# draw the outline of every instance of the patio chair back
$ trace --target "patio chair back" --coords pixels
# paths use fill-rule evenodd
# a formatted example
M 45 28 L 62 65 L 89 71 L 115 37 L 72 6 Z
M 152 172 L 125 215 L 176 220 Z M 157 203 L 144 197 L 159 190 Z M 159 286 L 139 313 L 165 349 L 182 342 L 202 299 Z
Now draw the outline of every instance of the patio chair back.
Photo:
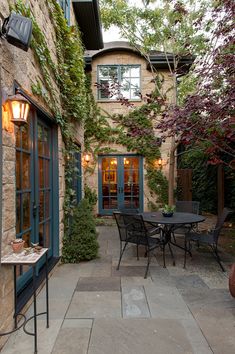
M 190 213 L 199 214 L 200 202 L 196 201 L 176 201 L 175 205 L 176 207 L 176 212 L 186 212 Z
M 147 235 L 148 231 L 144 222 L 143 219 L 142 215 L 137 214 L 133 214 L 123 213 L 124 222 L 127 227 L 128 233 L 128 237 L 131 238 L 135 237 L 138 241 L 138 244 L 143 245 L 147 245 L 148 243 L 148 239 Z
M 222 228 L 224 223 L 227 218 L 229 214 L 233 213 L 233 211 L 227 208 L 224 208 L 220 216 L 218 216 L 217 221 L 215 227 L 212 231 L 213 233 L 214 243 L 216 244 L 218 243 L 218 239 Z
M 115 218 L 119 233 L 120 241 L 127 241 L 127 227 L 125 223 L 124 216 L 122 213 L 118 212 L 113 212 L 113 214 Z

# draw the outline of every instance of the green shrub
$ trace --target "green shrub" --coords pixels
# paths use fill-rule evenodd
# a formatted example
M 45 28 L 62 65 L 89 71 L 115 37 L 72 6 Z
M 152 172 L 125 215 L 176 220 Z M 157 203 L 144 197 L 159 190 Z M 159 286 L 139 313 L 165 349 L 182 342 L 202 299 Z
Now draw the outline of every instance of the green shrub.
M 89 203 L 92 208 L 93 210 L 93 208 L 96 204 L 98 199 L 97 196 L 96 192 L 86 185 L 85 185 L 84 189 L 85 199 L 87 199 Z
M 84 260 L 90 260 L 96 258 L 98 255 L 98 250 L 99 246 L 97 240 L 97 234 L 95 226 L 95 220 L 92 214 L 92 207 L 87 199 L 83 199 L 75 209 L 73 216 L 73 221 L 71 229 L 70 235 L 66 235 L 63 240 L 62 261 L 65 263 L 77 263 Z

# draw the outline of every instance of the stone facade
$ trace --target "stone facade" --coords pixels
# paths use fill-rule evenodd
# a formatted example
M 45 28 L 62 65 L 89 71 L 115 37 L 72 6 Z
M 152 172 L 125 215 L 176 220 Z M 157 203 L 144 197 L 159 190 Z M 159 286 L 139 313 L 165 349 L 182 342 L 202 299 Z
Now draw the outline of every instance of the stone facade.
M 147 69 L 147 61 L 138 54 L 132 51 L 128 51 L 115 48 L 111 49 L 113 43 L 110 43 L 109 51 L 95 54 L 91 52 L 87 54 L 93 56 L 92 60 L 91 77 L 93 94 L 98 103 L 99 107 L 110 114 L 122 114 L 127 113 L 128 108 L 122 105 L 118 101 L 104 100 L 97 100 L 98 95 L 96 86 L 98 73 L 97 68 L 98 65 L 140 65 L 141 69 L 140 78 L 140 87 L 143 97 L 154 89 L 154 84 L 152 83 L 153 75 L 151 71 Z M 170 138 L 161 146 L 160 150 L 163 162 L 163 172 L 168 178 L 168 164 L 169 160 Z M 86 180 L 87 184 L 98 193 L 98 167 L 97 165 L 92 175 L 87 175 Z M 160 71 L 164 78 L 163 92 L 165 92 L 173 86 L 173 82 L 171 77 L 169 71 L 165 69 L 161 69 Z M 148 201 L 152 200 L 147 184 L 145 167 L 143 172 L 144 178 L 144 196 L 143 200 L 144 204 L 143 206 L 145 211 L 148 211 Z M 129 154 L 124 146 L 118 145 L 110 145 L 109 147 L 117 152 L 117 154 Z M 142 105 L 144 101 L 140 100 L 138 101 L 131 101 L 136 107 Z M 172 92 L 169 90 L 168 97 L 170 101 L 172 98 Z M 96 210 L 98 213 L 98 204 Z M 156 130 L 156 136 L 158 133 Z M 106 44 L 108 47 L 109 43 Z M 111 126 L 112 122 L 110 122 Z
M 16 235 L 16 165 L 15 134 L 15 127 L 9 120 L 8 113 L 4 107 L 3 101 L 2 119 L 3 127 L 2 134 L 3 156 L 3 168 L 2 191 L 3 195 L 2 206 L 2 213 L 3 217 L 2 224 L 2 256 L 10 251 L 9 243 Z M 1 89 L 4 101 L 7 95 L 13 94 L 13 84 L 15 80 L 22 88 L 26 92 L 47 112 L 48 108 L 38 97 L 33 96 L 31 89 L 31 85 L 35 82 L 35 78 L 39 78 L 43 86 L 43 77 L 41 73 L 39 65 L 31 49 L 26 52 L 9 44 L 6 40 L 0 39 L 0 71 Z M 12 267 L 0 266 L 0 332 L 4 332 L 10 330 L 13 325 L 13 271 Z M 56 63 L 56 40 L 55 31 L 49 15 L 47 0 L 31 0 L 26 2 L 29 4 L 32 11 L 38 24 L 44 33 L 52 58 Z M 65 192 L 63 145 L 60 129 L 58 127 L 58 142 L 59 188 L 59 252 L 61 252 L 61 247 L 64 229 L 63 224 L 63 203 Z M 10 10 L 10 5 L 14 5 L 14 1 L 1 0 L 0 9 L 0 17 L 5 18 L 9 16 Z M 83 150 L 83 128 L 76 124 L 76 130 L 77 134 L 76 138 Z M 73 13 L 73 9 L 71 4 L 71 13 L 70 20 L 71 24 L 75 24 L 75 17 Z M 6 338 L 7 337 L 0 337 L 0 350 Z M 53 82 L 54 89 L 60 94 L 55 82 Z

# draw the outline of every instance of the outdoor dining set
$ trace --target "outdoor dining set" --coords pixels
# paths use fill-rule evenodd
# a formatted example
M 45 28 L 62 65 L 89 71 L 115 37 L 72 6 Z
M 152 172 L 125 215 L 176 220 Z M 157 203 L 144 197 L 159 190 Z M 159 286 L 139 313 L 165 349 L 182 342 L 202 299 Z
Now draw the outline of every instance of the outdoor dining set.
M 213 255 L 223 271 L 225 271 L 218 253 L 218 240 L 224 223 L 227 218 L 233 211 L 225 207 L 222 212 L 218 217 L 213 229 L 203 232 L 199 231 L 198 224 L 205 221 L 205 217 L 199 214 L 200 203 L 196 201 L 177 201 L 173 215 L 169 216 L 165 216 L 161 211 L 153 212 L 145 212 L 141 213 L 136 209 L 124 209 L 113 213 L 118 227 L 120 240 L 120 254 L 117 269 L 118 271 L 124 252 L 129 244 L 136 244 L 137 259 L 139 259 L 139 246 L 145 246 L 145 256 L 147 259 L 147 263 L 144 277 L 147 278 L 151 259 L 157 249 L 161 249 L 163 256 L 163 267 L 166 267 L 165 250 L 168 246 L 174 266 L 175 260 L 172 246 L 182 249 L 184 253 L 184 269 L 186 266 L 187 255 L 192 256 L 192 241 L 196 242 L 198 246 L 202 244 L 208 246 L 211 250 Z M 179 234 L 183 236 L 183 242 L 179 242 L 174 235 Z

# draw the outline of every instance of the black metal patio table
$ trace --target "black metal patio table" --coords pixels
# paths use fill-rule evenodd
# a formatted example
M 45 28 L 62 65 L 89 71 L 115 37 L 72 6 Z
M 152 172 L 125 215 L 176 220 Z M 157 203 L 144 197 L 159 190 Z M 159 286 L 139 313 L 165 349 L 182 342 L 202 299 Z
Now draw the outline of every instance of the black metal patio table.
M 201 215 L 190 213 L 174 212 L 173 216 L 168 217 L 162 215 L 162 212 L 144 212 L 142 214 L 144 221 L 148 223 L 160 225 L 163 231 L 163 235 L 162 244 L 164 248 L 167 244 L 171 244 L 181 249 L 185 250 L 185 248 L 179 245 L 174 242 L 172 242 L 171 238 L 172 232 L 183 226 L 187 226 L 189 230 L 196 224 L 204 221 L 205 217 Z M 173 266 L 175 263 L 174 256 L 170 247 L 169 247 L 173 261 Z M 165 262 L 165 254 L 164 257 L 164 267 L 166 267 Z M 191 252 L 188 249 L 187 252 Z

